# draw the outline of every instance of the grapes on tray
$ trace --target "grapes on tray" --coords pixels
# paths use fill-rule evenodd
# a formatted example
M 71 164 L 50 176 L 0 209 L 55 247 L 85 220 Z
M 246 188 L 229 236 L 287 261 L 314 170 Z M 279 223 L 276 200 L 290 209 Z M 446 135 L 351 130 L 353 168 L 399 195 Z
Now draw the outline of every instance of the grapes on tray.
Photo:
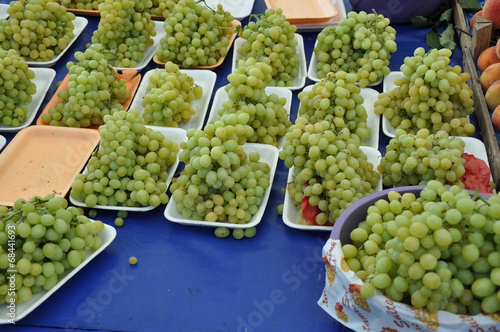
M 48 195 L 44 197 L 33 197 L 28 201 L 21 198 L 16 200 L 13 207 L 0 206 L 0 235 L 2 250 L 0 254 L 0 303 L 13 303 L 17 305 L 30 300 L 33 295 L 45 290 L 49 290 L 70 270 L 80 265 L 87 258 L 87 249 L 96 250 L 101 247 L 102 241 L 99 235 L 106 228 L 101 221 L 92 221 L 83 213 L 83 209 L 70 206 L 65 198 Z M 7 278 L 15 275 L 15 291 L 9 291 L 10 283 Z
M 382 78 L 390 73 L 389 64 L 391 53 L 396 51 L 397 47 L 395 40 L 396 30 L 390 26 L 390 20 L 382 15 L 374 13 L 358 12 L 350 11 L 346 18 L 341 19 L 337 24 L 325 28 L 318 34 L 317 43 L 314 48 L 314 52 L 318 60 L 317 67 L 317 75 L 319 79 L 325 78 L 328 73 L 341 70 L 356 74 L 358 83 L 360 87 L 378 83 Z

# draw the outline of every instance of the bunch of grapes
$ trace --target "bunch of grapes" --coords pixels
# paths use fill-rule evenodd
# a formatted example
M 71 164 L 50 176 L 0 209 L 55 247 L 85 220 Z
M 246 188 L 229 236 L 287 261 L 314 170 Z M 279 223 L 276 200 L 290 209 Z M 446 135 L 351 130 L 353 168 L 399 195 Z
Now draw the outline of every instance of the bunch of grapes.
M 50 290 L 55 286 L 59 279 L 66 275 L 68 271 L 80 265 L 86 258 L 89 250 L 96 250 L 101 247 L 102 241 L 99 235 L 106 228 L 101 221 L 92 221 L 84 215 L 83 210 L 69 205 L 65 198 L 48 195 L 44 197 L 33 197 L 28 201 L 21 198 L 16 200 L 13 207 L 0 206 L 0 233 L 2 251 L 0 255 L 0 303 L 10 303 L 14 301 L 17 305 L 30 300 L 33 295 L 45 290 Z M 15 286 L 15 292 L 9 291 L 12 282 Z M 14 280 L 7 279 L 14 275 Z
M 179 67 L 170 61 L 165 64 L 165 70 L 155 70 L 150 77 L 142 104 L 144 108 L 143 120 L 143 124 L 159 126 L 178 127 L 181 122 L 187 123 L 195 113 L 190 103 L 196 98 L 201 98 L 203 91 L 202 87 L 194 84 L 194 79 L 187 74 L 180 72 Z
M 98 10 L 98 5 L 104 1 L 101 0 L 61 0 L 60 3 L 65 7 L 69 9 L 88 10 Z
M 48 112 L 41 117 L 42 121 L 47 124 L 55 126 L 80 127 L 88 127 L 92 125 L 101 125 L 106 114 L 112 114 L 117 111 L 123 110 L 122 104 L 126 99 L 130 97 L 130 92 L 126 86 L 126 81 L 123 79 L 118 80 L 116 74 L 105 55 L 102 45 L 98 44 L 93 44 L 83 52 L 76 52 L 74 56 L 77 62 L 68 62 L 67 67 L 69 71 L 67 90 L 61 90 L 57 96 L 63 100 L 54 107 L 51 107 Z
M 293 181 L 286 186 L 292 200 L 299 210 L 301 217 L 300 223 L 311 224 L 303 218 L 302 202 L 305 198 L 308 204 L 319 209 L 318 213 L 314 218 L 314 222 L 319 225 L 333 224 L 344 210 L 356 201 L 365 196 L 371 194 L 379 183 L 380 175 L 360 148 L 361 144 L 360 138 L 350 133 L 349 129 L 335 127 L 333 120 L 333 115 L 327 115 L 322 121 L 310 122 L 306 117 L 299 117 L 286 134 L 283 148 L 280 152 L 280 159 L 284 160 L 286 168 L 293 168 L 294 176 Z
M 261 162 L 259 153 L 255 152 L 247 154 L 242 145 L 245 141 L 245 136 L 249 136 L 252 131 L 251 127 L 238 124 L 234 126 L 224 124 L 221 120 L 206 126 L 204 130 L 189 129 L 187 133 L 188 141 L 181 143 L 182 150 L 179 155 L 179 160 L 185 163 L 185 167 L 177 178 L 174 178 L 170 187 L 171 197 L 176 203 L 176 208 L 184 217 L 211 222 L 227 222 L 235 224 L 247 224 L 257 212 L 263 200 L 266 189 L 270 186 L 270 167 L 267 163 Z
M 432 180 L 437 180 L 442 183 L 452 185 L 461 183 L 460 178 L 465 172 L 465 160 L 462 156 L 465 144 L 462 139 L 455 137 L 451 137 L 444 131 L 439 131 L 435 134 L 430 134 L 428 129 L 421 129 L 415 134 L 407 134 L 403 129 L 396 130 L 396 138 L 391 139 L 386 148 L 386 152 L 377 169 L 382 173 L 384 185 L 389 187 L 394 186 L 423 185 Z
M 427 54 L 423 48 L 417 48 L 414 52 L 414 57 L 405 57 L 404 64 L 400 67 L 404 77 L 395 80 L 396 87 L 387 93 L 381 93 L 375 104 L 375 114 L 384 114 L 393 127 L 403 129 L 410 133 L 414 133 L 423 128 L 427 128 L 432 133 L 442 130 L 454 136 L 472 136 L 476 130 L 466 117 L 474 112 L 472 96 L 472 91 L 466 82 L 470 78 L 470 74 L 462 71 L 459 65 L 453 67 L 449 65 L 452 52 L 448 49 L 431 49 Z
M 414 307 L 423 308 L 433 312 L 443 310 L 462 315 L 475 315 L 483 313 L 496 314 L 500 313 L 500 252 L 498 248 L 500 244 L 500 195 L 495 195 L 485 199 L 476 192 L 472 194 L 456 185 L 445 187 L 440 181 L 429 181 L 418 197 L 411 192 L 401 193 L 390 191 L 387 199 L 380 199 L 368 208 L 366 218 L 349 234 L 353 244 L 343 244 L 343 252 L 348 266 L 364 282 L 359 293 L 366 298 L 372 296 L 376 289 L 394 301 L 404 302 Z
M 250 21 L 240 34 L 244 40 L 238 50 L 238 54 L 241 56 L 242 60 L 246 60 L 250 58 L 255 58 L 257 62 L 264 62 L 272 67 L 271 80 L 268 84 L 270 86 L 289 86 L 293 85 L 293 78 L 298 75 L 300 60 L 297 51 L 297 41 L 295 37 L 296 26 L 287 21 L 280 8 L 276 9 L 269 8 L 255 21 Z
M 357 75 L 343 71 L 339 71 L 335 73 L 329 73 L 326 78 L 321 80 L 313 85 L 311 90 L 300 92 L 298 96 L 301 103 L 298 112 L 299 116 L 305 117 L 309 121 L 313 123 L 323 121 L 327 115 L 332 115 L 331 119 L 336 128 L 348 128 L 351 133 L 358 136 L 362 142 L 371 135 L 371 129 L 367 124 L 367 115 L 366 110 L 363 105 L 364 100 L 360 93 L 360 88 L 356 85 Z
M 286 99 L 275 94 L 267 94 L 265 88 L 271 76 L 272 67 L 262 62 L 257 62 L 253 57 L 245 61 L 241 60 L 239 65 L 228 77 L 229 84 L 226 85 L 224 89 L 228 94 L 228 100 L 223 103 L 223 108 L 217 111 L 221 118 L 213 121 L 221 121 L 228 125 L 234 125 L 238 124 L 250 126 L 253 130 L 253 135 L 247 138 L 247 142 L 263 143 L 278 146 L 278 138 L 284 136 L 291 125 L 291 122 L 285 108 Z
M 390 26 L 390 20 L 382 15 L 374 13 L 367 14 L 363 11 L 358 12 L 350 11 L 346 18 L 341 19 L 338 24 L 324 28 L 318 35 L 314 51 L 318 59 L 317 68 L 317 76 L 321 79 L 326 77 L 328 73 L 341 70 L 356 74 L 359 87 L 365 87 L 370 84 L 374 84 L 390 73 L 389 64 L 391 53 L 396 51 L 397 47 L 395 40 L 396 30 Z
M 27 121 L 28 104 L 32 101 L 32 95 L 36 93 L 36 87 L 32 80 L 35 76 L 33 71 L 29 68 L 24 58 L 20 57 L 15 50 L 7 50 L 0 49 L 0 66 L 2 69 L 0 72 L 0 119 L 4 125 L 16 127 L 21 125 Z
M 156 206 L 168 203 L 168 197 L 166 193 L 169 167 L 176 162 L 179 147 L 177 143 L 167 138 L 161 133 L 142 125 L 139 113 L 134 109 L 127 112 L 121 111 L 105 116 L 103 125 L 98 128 L 101 137 L 98 149 L 90 159 L 87 165 L 87 172 L 78 175 L 72 184 L 70 194 L 73 198 L 84 202 L 89 208 L 98 204 L 106 206 Z
M 24 58 L 28 61 L 33 61 L 46 62 L 51 60 L 65 49 L 74 37 L 74 26 L 73 21 L 75 17 L 74 13 L 67 12 L 65 7 L 56 2 L 48 0 L 31 0 L 27 2 L 23 1 L 11 1 L 6 12 L 10 15 L 8 19 L 0 19 L 0 48 L 7 50 L 15 50 Z
M 165 18 L 172 12 L 173 8 L 179 1 L 180 0 L 152 0 L 152 6 L 150 7 L 146 7 L 143 12 L 146 12 L 152 15 L 159 16 Z
M 151 37 L 156 35 L 155 24 L 151 19 L 150 13 L 142 13 L 141 10 L 145 5 L 143 0 L 106 0 L 99 4 L 100 19 L 98 27 L 94 32 L 91 40 L 93 44 L 101 44 L 105 50 L 112 51 L 115 55 L 113 65 L 119 67 L 136 67 L 138 62 L 143 61 L 143 53 L 148 47 L 152 46 L 154 41 Z
M 156 50 L 156 54 L 159 60 L 165 62 L 170 61 L 174 63 L 179 64 L 186 68 L 193 66 L 210 66 L 215 65 L 220 58 L 227 55 L 229 40 L 228 35 L 235 33 L 232 25 L 233 17 L 230 13 L 224 10 L 220 3 L 215 11 L 202 4 L 197 3 L 195 0 L 180 0 L 174 7 L 165 19 L 164 26 L 167 35 L 160 40 L 160 47 Z

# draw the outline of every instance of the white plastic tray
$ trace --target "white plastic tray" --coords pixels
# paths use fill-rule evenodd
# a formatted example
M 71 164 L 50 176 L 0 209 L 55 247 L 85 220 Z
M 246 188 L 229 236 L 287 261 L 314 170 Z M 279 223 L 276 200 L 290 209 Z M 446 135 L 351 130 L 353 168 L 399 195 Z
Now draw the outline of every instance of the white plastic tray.
M 167 138 L 179 144 L 183 141 L 187 141 L 186 131 L 184 129 L 178 128 L 159 127 L 145 126 L 160 132 Z M 118 210 L 125 210 L 131 212 L 144 212 L 149 211 L 154 209 L 156 207 L 150 206 L 137 207 L 119 206 L 112 206 L 96 205 L 91 208 L 99 209 L 120 211 Z M 168 172 L 168 177 L 166 181 L 167 187 L 167 191 L 179 163 L 178 158 L 174 164 L 169 167 Z M 87 207 L 84 201 L 77 200 L 70 196 L 70 200 L 75 206 L 82 207 Z M 88 173 L 87 166 L 82 173 Z M 179 151 L 181 150 L 179 147 Z
M 176 202 L 172 199 L 168 201 L 164 214 L 166 219 L 170 221 L 185 225 L 193 226 L 214 227 L 241 228 L 248 228 L 256 226 L 262 219 L 270 194 L 279 156 L 278 149 L 270 145 L 254 143 L 248 143 L 242 146 L 247 153 L 254 152 L 258 152 L 260 155 L 260 161 L 267 163 L 270 167 L 270 176 L 269 187 L 266 189 L 262 203 L 259 207 L 257 212 L 247 224 L 234 224 L 227 222 L 214 222 L 200 221 L 183 217 L 176 209 Z
M 296 90 L 300 89 L 304 87 L 307 75 L 307 67 L 304 46 L 303 37 L 299 34 L 295 32 L 295 38 L 298 43 L 296 48 L 299 58 L 300 63 L 298 73 L 292 80 L 293 84 L 285 88 L 292 90 Z M 238 50 L 241 46 L 244 41 L 244 38 L 236 38 L 234 43 L 233 54 L 232 67 L 232 71 L 234 71 L 236 67 L 236 63 L 242 58 L 238 53 Z
M 59 279 L 54 287 L 48 291 L 43 291 L 32 296 L 32 298 L 26 302 L 16 306 L 16 314 L 15 321 L 16 323 L 30 313 L 40 305 L 55 292 L 60 288 L 99 254 L 116 238 L 116 229 L 104 223 L 105 227 L 103 232 L 98 234 L 103 242 L 100 248 L 94 251 L 88 249 L 86 250 L 87 258 L 77 267 L 68 272 L 63 278 Z M 7 305 L 6 304 L 1 306 L 0 311 L 0 324 L 10 324 Z
M 206 0 L 206 4 L 213 9 L 217 11 L 217 5 L 222 4 L 224 10 L 230 13 L 236 19 L 240 21 L 250 15 L 254 4 L 254 0 Z
M 59 54 L 54 56 L 52 60 L 44 62 L 31 61 L 27 61 L 28 65 L 34 67 L 50 67 L 54 65 L 64 54 L 78 38 L 87 25 L 89 21 L 85 18 L 80 16 L 76 16 L 74 22 L 74 28 L 73 32 L 74 34 L 74 38 L 70 40 L 70 41 L 66 48 Z
M 28 110 L 27 119 L 24 123 L 19 126 L 15 127 L 11 126 L 7 126 L 0 121 L 0 132 L 16 132 L 24 128 L 29 126 L 35 118 L 37 114 L 39 108 L 42 103 L 47 92 L 54 78 L 56 73 L 54 69 L 48 68 L 29 68 L 34 72 L 35 76 L 32 81 L 36 87 L 36 93 L 32 97 L 32 103 L 27 104 Z
M 224 101 L 228 99 L 227 93 L 223 86 L 216 91 L 210 112 L 207 121 L 208 124 L 212 119 L 216 118 L 220 118 L 218 111 L 223 107 L 222 105 Z M 284 106 L 290 120 L 291 105 L 292 97 L 292 91 L 284 87 L 266 87 L 265 91 L 267 95 L 275 94 L 281 97 L 286 97 L 286 102 Z M 278 138 L 277 142 L 278 144 L 278 149 L 281 150 L 284 142 L 285 137 L 283 136 Z
M 282 218 L 285 224 L 290 227 L 302 230 L 313 231 L 327 231 L 331 232 L 333 226 L 311 225 L 305 225 L 299 224 L 300 217 L 299 212 L 296 205 L 293 203 L 292 199 L 289 195 L 288 190 L 286 190 L 283 209 L 283 214 Z M 380 152 L 376 149 L 370 147 L 360 146 L 361 150 L 366 154 L 368 161 L 372 163 L 376 169 L 379 164 L 382 157 Z M 293 182 L 294 174 L 294 168 L 292 167 L 289 171 L 287 181 L 287 183 Z M 375 190 L 376 191 L 382 191 L 382 179 L 381 177 L 379 183 Z
M 144 67 L 146 67 L 151 60 L 155 54 L 156 49 L 160 46 L 160 41 L 166 34 L 166 33 L 163 27 L 164 22 L 160 21 L 152 20 L 155 24 L 156 36 L 150 38 L 154 41 L 152 45 L 145 49 L 143 53 L 143 59 L 137 63 L 137 67 L 122 67 L 114 66 L 114 68 L 118 70 L 129 69 L 135 69 L 140 72 Z
M 213 71 L 198 69 L 180 69 L 180 72 L 185 73 L 193 78 L 195 84 L 200 85 L 203 89 L 203 94 L 201 98 L 195 99 L 191 102 L 191 105 L 196 112 L 187 123 L 183 122 L 179 123 L 179 127 L 186 130 L 193 128 L 202 129 L 211 97 L 215 84 L 217 76 Z M 147 87 L 151 74 L 156 70 L 165 70 L 163 69 L 153 69 L 147 72 L 146 72 L 139 86 L 129 109 L 137 109 L 141 115 L 144 113 L 144 108 L 142 104 L 143 99 L 147 91 Z M 150 126 L 155 128 L 160 126 Z
M 371 128 L 372 132 L 371 136 L 367 138 L 365 142 L 365 146 L 371 147 L 378 150 L 379 144 L 379 133 L 380 117 L 374 113 L 374 103 L 378 98 L 379 93 L 375 90 L 371 88 L 360 88 L 360 94 L 364 99 L 363 107 L 365 107 L 367 114 L 367 124 L 369 128 Z M 314 85 L 307 85 L 302 91 L 310 91 Z M 300 111 L 300 103 L 298 109 Z
M 0 150 L 5 146 L 6 142 L 5 136 L 4 138 L 1 134 L 0 136 Z
M 9 16 L 7 12 L 7 8 L 8 10 L 9 6 L 8 4 L 0 4 L 0 19 L 5 19 L 9 17 Z

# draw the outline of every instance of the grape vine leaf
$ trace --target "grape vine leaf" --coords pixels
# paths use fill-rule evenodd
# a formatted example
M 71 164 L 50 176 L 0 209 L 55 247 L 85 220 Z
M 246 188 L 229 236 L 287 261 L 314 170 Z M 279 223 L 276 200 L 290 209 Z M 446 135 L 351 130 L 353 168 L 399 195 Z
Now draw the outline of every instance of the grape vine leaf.
M 482 8 L 481 3 L 477 0 L 459 0 L 459 2 L 463 10 L 466 10 L 476 12 L 483 9 Z
M 434 23 L 427 18 L 423 16 L 414 16 L 412 17 L 411 18 L 411 22 L 414 27 L 418 28 L 422 28 L 430 26 L 432 26 Z
M 433 48 L 440 49 L 442 46 L 440 42 L 440 37 L 439 33 L 437 29 L 433 27 L 433 28 L 429 29 L 431 30 L 427 33 L 426 38 L 426 42 L 429 47 Z
M 451 8 L 450 8 L 446 10 L 441 14 L 440 19 L 441 22 L 451 22 L 452 20 L 452 18 L 453 12 Z
M 454 29 L 453 24 L 448 24 L 447 28 L 442 32 L 439 41 L 442 46 L 451 50 L 452 50 L 456 47 L 456 43 L 454 41 Z

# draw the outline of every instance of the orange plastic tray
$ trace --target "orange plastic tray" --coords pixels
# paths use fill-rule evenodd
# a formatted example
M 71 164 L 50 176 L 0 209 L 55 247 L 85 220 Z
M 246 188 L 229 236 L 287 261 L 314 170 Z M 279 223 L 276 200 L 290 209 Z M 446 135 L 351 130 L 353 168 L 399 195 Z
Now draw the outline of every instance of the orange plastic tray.
M 120 75 L 115 69 L 118 79 L 124 79 L 127 81 L 126 85 L 128 90 L 130 91 L 130 95 L 128 99 L 122 104 L 126 111 L 130 105 L 132 101 L 141 79 L 141 75 L 136 73 L 138 72 L 133 69 L 124 69 Z M 69 73 L 63 80 L 58 88 L 40 115 L 37 119 L 36 124 L 39 125 L 49 125 L 42 121 L 42 116 L 48 113 L 49 109 L 56 106 L 63 101 L 58 95 L 59 91 L 63 90 L 63 89 L 67 91 L 67 86 L 69 82 Z M 97 129 L 99 126 L 90 126 L 89 128 Z
M 225 56 L 220 58 L 219 59 L 214 65 L 208 66 L 192 66 L 188 68 L 192 69 L 190 68 L 197 69 L 213 69 L 221 65 L 226 57 Z M 226 35 L 230 38 L 229 43 L 227 46 L 228 54 L 229 50 L 233 43 L 236 37 L 237 33 L 234 33 Z M 153 57 L 153 61 L 158 64 L 162 66 L 165 66 L 165 62 L 164 62 L 157 57 L 156 53 Z M 241 22 L 238 20 L 233 20 L 232 23 L 233 28 L 236 28 L 239 24 L 241 27 Z M 179 64 L 179 67 L 183 69 L 182 65 Z
M 281 8 L 283 14 L 291 24 L 320 23 L 328 21 L 337 15 L 338 12 L 331 0 L 312 0 L 308 1 L 300 0 L 264 0 L 268 8 L 276 9 Z
M 66 195 L 76 175 L 80 173 L 100 139 L 99 131 L 89 129 L 47 126 L 30 126 L 18 132 L 0 155 L 0 205 L 12 206 L 17 198 L 23 198 L 27 200 L 36 195 L 43 197 L 48 194 L 55 194 L 60 197 Z

